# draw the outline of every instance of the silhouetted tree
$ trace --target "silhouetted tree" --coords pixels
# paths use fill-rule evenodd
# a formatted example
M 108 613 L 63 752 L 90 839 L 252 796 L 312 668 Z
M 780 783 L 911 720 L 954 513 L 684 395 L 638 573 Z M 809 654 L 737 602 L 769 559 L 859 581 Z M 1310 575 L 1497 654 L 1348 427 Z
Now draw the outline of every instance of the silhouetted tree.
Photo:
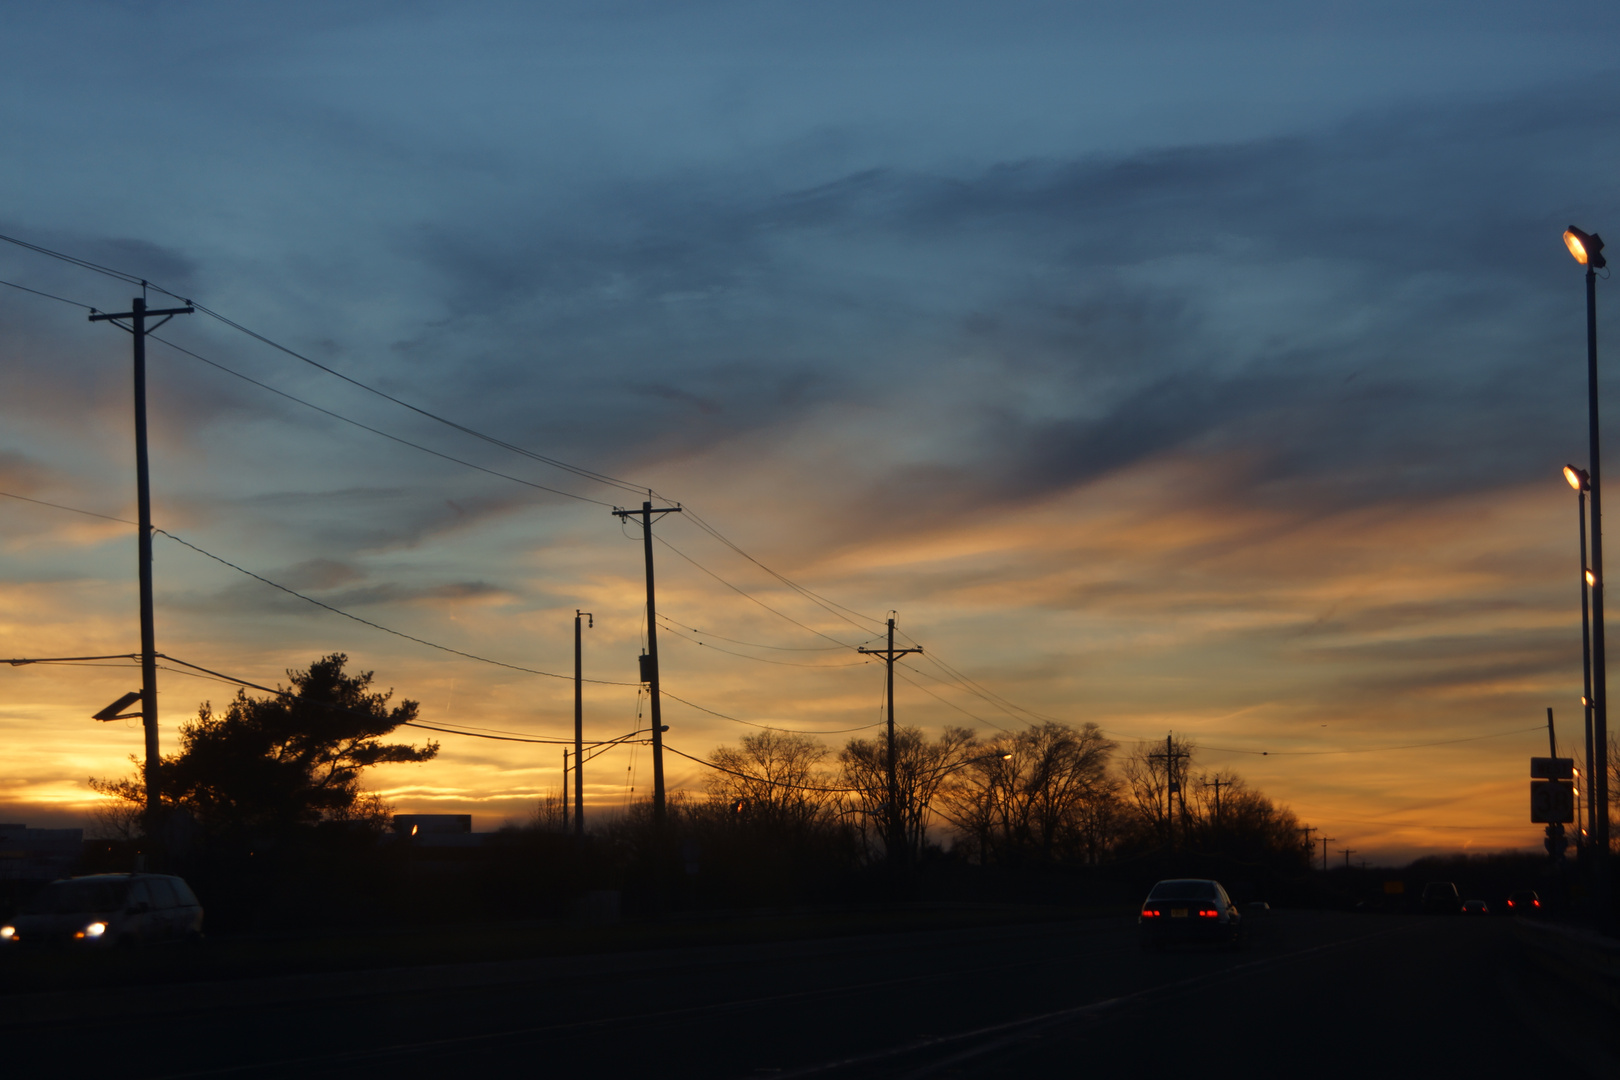
M 206 832 L 217 835 L 282 833 L 297 827 L 333 821 L 358 821 L 382 827 L 388 811 L 380 798 L 360 787 L 363 770 L 378 764 L 427 761 L 437 754 L 438 744 L 430 741 L 423 747 L 380 741 L 399 726 L 417 718 L 418 702 L 407 700 L 389 709 L 391 694 L 371 690 L 373 672 L 345 675 L 346 655 L 334 653 L 313 663 L 307 671 L 288 671 L 292 687 L 280 696 L 253 699 L 240 689 L 223 714 L 215 714 L 209 702 L 201 705 L 196 719 L 181 725 L 179 753 L 161 759 L 160 774 L 165 804 L 185 811 Z M 133 778 L 91 781 L 91 786 L 103 795 L 135 804 L 145 801 L 139 769 Z
M 970 729 L 949 727 L 931 741 L 919 728 L 902 727 L 896 729 L 896 772 L 903 840 L 911 857 L 920 854 L 940 787 L 977 749 L 976 737 Z M 853 789 L 843 796 L 842 811 L 856 826 L 869 854 L 881 849 L 887 821 L 888 785 L 887 736 L 870 739 L 852 739 L 838 754 L 840 786 Z
M 721 747 L 712 752 L 709 760 L 718 768 L 706 778 L 711 801 L 730 813 L 760 824 L 802 826 L 831 819 L 834 802 L 830 778 L 822 767 L 830 752 L 826 746 L 808 735 L 766 729 L 743 737 L 740 747 Z
M 1609 737 L 1607 762 L 1608 766 L 1608 793 L 1611 821 L 1620 822 L 1620 733 L 1610 733 Z M 1620 854 L 1620 835 L 1616 835 L 1611 826 L 1611 849 Z
M 1099 860 L 1111 836 L 1115 814 L 1112 807 L 1119 781 L 1110 774 L 1110 757 L 1116 746 L 1091 722 L 1079 728 L 1051 721 L 979 746 L 942 788 L 939 812 L 978 843 L 981 860 L 1007 862 L 1030 858 L 1047 862 L 1071 857 L 1093 862 Z

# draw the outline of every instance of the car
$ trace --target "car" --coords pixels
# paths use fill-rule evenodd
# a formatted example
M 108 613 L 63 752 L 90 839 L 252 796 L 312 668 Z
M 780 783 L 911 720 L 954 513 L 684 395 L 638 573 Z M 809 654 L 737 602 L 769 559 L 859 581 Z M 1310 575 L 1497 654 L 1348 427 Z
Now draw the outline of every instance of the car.
M 1453 882 L 1431 882 L 1426 884 L 1422 894 L 1421 907 L 1424 914 L 1459 914 L 1462 910 L 1463 902 Z
M 1243 943 L 1242 915 L 1219 882 L 1211 879 L 1169 879 L 1156 883 L 1142 904 L 1138 916 L 1139 938 L 1143 949 L 1162 948 L 1173 943 L 1210 943 L 1238 947 Z
M 1545 909 L 1536 892 L 1532 890 L 1520 890 L 1510 894 L 1506 901 L 1506 910 L 1509 915 L 1539 915 L 1544 913 Z
M 201 940 L 203 910 L 188 884 L 177 876 L 137 873 L 90 875 L 56 880 L 41 888 L 12 920 L 0 926 L 0 945 L 13 947 L 52 946 L 95 948 Z
M 1460 913 L 1466 916 L 1481 916 L 1490 914 L 1488 906 L 1484 900 L 1474 899 L 1464 900 Z

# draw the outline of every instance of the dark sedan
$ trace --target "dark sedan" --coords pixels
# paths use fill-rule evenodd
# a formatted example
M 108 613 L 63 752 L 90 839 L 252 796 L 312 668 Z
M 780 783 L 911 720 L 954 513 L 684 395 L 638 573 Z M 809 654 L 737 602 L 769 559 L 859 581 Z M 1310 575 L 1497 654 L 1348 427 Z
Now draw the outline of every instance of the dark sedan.
M 1138 919 L 1142 948 L 1162 948 L 1173 943 L 1202 943 L 1238 946 L 1243 940 L 1242 916 L 1220 883 L 1209 879 L 1169 879 L 1156 884 L 1142 905 Z

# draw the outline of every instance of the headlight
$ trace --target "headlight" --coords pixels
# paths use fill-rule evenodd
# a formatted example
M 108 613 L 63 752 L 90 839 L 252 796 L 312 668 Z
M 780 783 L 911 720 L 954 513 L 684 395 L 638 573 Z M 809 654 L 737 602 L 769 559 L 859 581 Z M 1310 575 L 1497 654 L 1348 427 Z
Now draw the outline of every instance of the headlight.
M 98 921 L 90 923 L 81 931 L 76 933 L 75 937 L 80 939 L 89 938 L 97 938 L 103 935 L 107 928 L 107 923 Z
M 14 926 L 8 925 L 0 926 L 0 940 L 13 940 L 16 936 L 16 931 Z

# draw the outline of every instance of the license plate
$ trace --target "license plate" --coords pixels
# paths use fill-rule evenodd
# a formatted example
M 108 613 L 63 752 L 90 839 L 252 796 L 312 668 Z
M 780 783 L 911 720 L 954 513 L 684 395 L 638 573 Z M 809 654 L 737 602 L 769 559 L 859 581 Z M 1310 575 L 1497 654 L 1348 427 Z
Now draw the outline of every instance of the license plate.
M 1188 908 L 1172 908 L 1170 913 L 1173 918 L 1184 918 L 1188 916 Z

